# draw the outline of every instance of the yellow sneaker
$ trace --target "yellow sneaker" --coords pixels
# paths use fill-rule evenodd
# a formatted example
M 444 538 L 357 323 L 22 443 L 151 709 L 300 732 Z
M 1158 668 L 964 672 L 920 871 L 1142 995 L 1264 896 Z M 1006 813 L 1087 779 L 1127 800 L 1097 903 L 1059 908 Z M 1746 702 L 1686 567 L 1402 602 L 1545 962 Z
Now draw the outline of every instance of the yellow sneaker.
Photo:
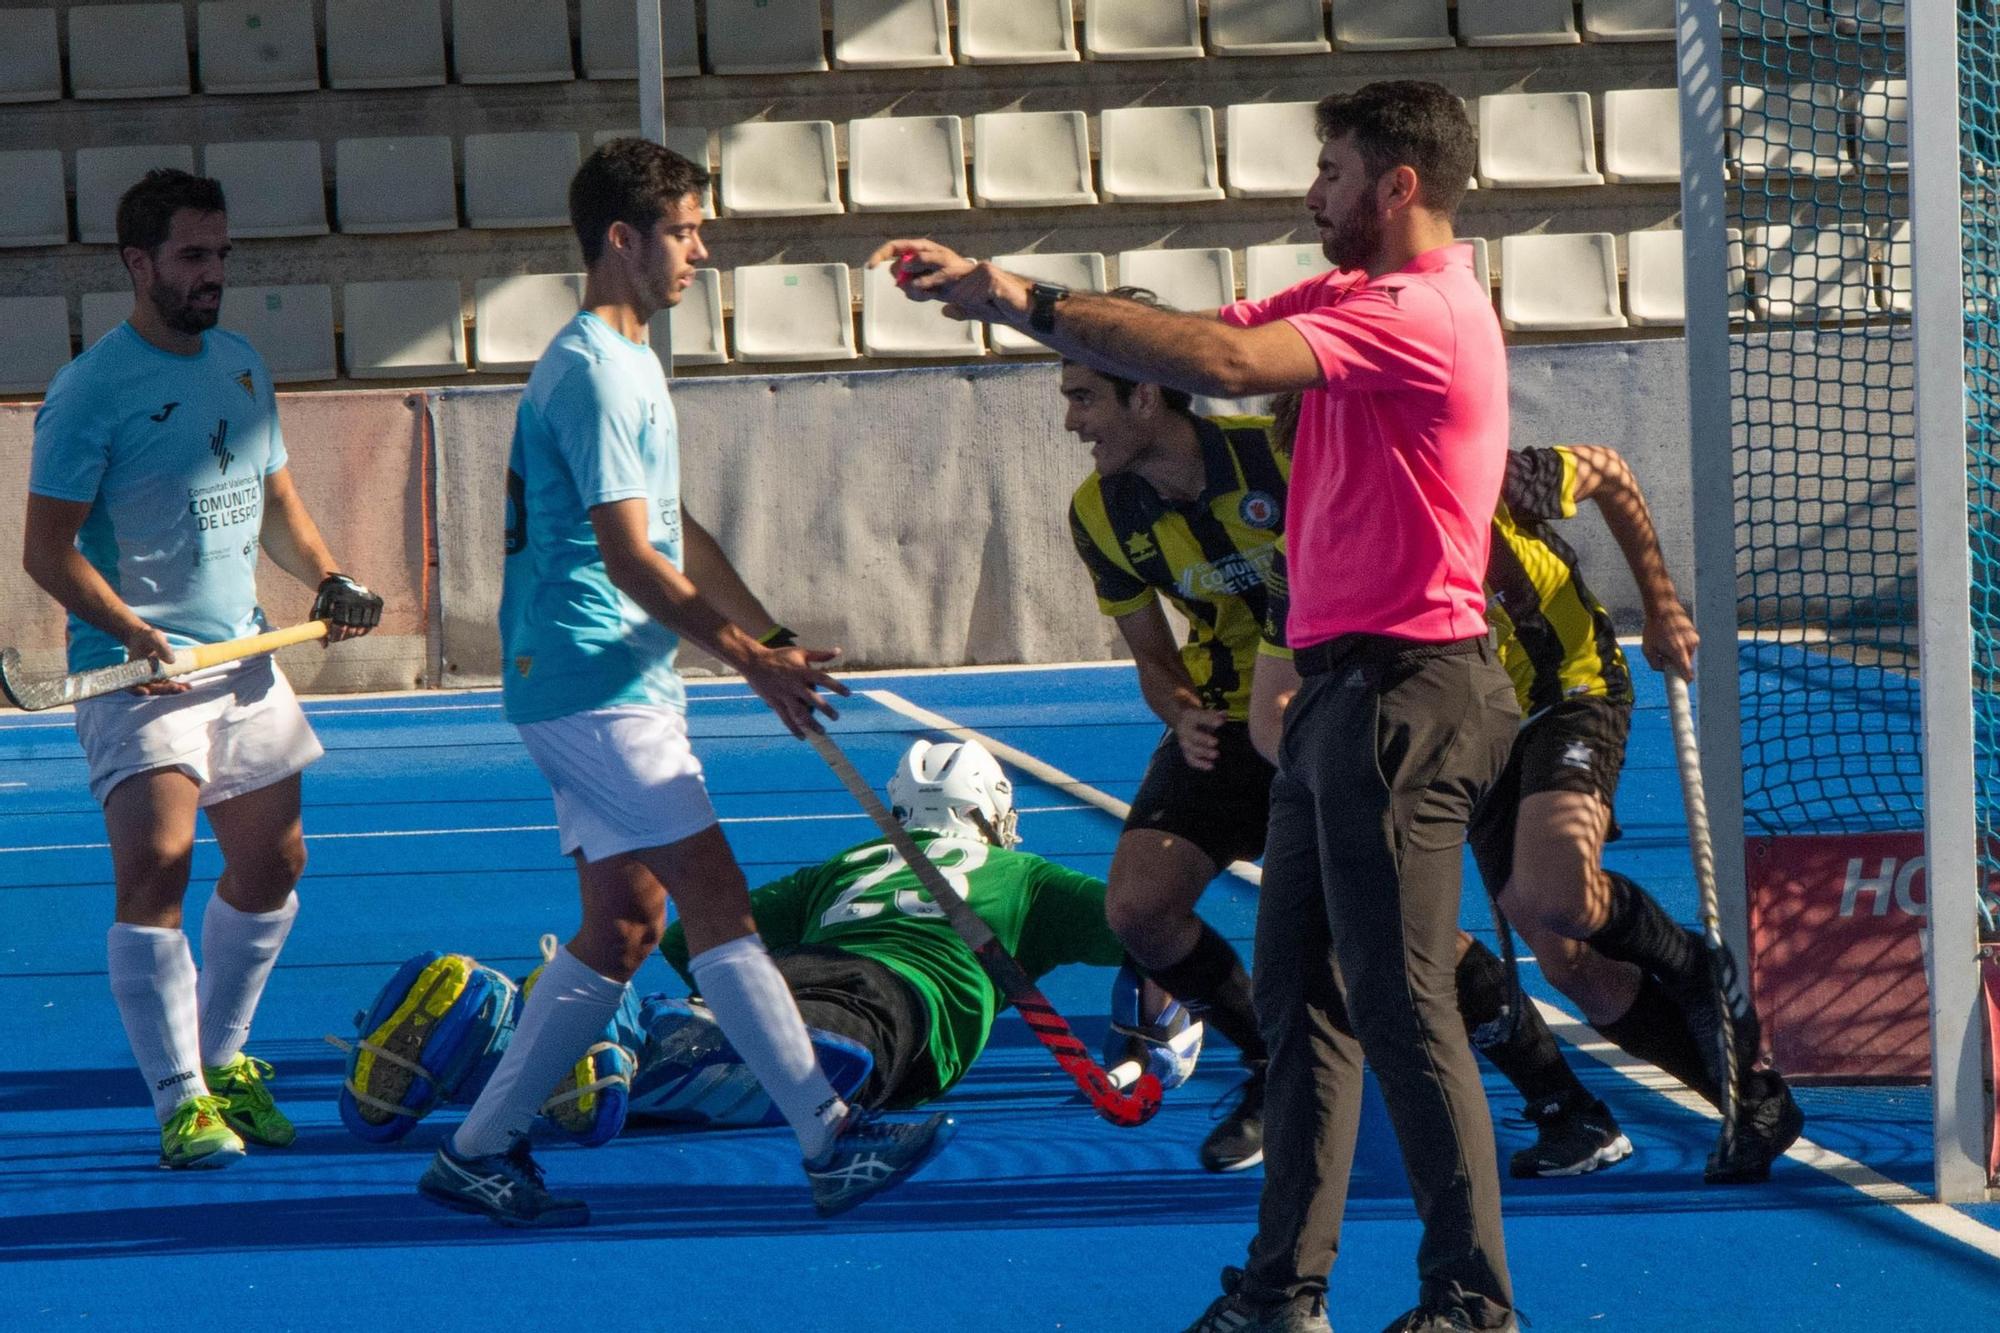
M 266 1086 L 266 1080 L 273 1071 L 270 1064 L 239 1052 L 228 1064 L 204 1069 L 204 1077 L 213 1096 L 221 1102 L 221 1116 L 228 1126 L 244 1139 L 265 1147 L 286 1147 L 295 1141 L 296 1128 L 276 1106 Z
M 223 1098 L 206 1094 L 183 1102 L 173 1113 L 162 1129 L 160 1165 L 167 1169 L 218 1168 L 226 1166 L 245 1155 L 244 1143 L 225 1121 Z

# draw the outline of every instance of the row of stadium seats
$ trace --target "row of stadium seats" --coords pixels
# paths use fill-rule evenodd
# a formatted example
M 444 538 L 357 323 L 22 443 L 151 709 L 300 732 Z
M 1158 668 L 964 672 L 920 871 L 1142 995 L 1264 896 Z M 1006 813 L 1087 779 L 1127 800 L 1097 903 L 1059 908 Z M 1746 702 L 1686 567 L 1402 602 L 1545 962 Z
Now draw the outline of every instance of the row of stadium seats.
M 1445 0 L 1331 0 L 1330 27 L 1327 0 L 1206 0 L 1206 46 L 1197 0 L 954 0 L 950 14 L 945 0 L 830 0 L 832 68 L 942 67 L 957 60 L 967 64 L 1186 58 L 1449 47 L 1671 40 L 1674 0 L 1457 0 L 1455 36 Z M 300 92 L 323 86 L 313 0 L 201 0 L 197 3 L 72 5 L 66 21 L 70 95 L 83 99 L 181 96 L 199 88 L 209 94 Z M 592 79 L 637 77 L 632 0 L 581 0 L 573 43 L 570 0 L 454 0 L 451 24 L 451 71 L 465 84 L 562 81 Z M 448 79 L 442 0 L 324 0 L 325 85 L 338 90 L 435 85 Z M 813 72 L 830 68 L 820 0 L 704 0 L 706 72 L 725 75 Z M 0 102 L 58 99 L 64 92 L 56 10 L 11 7 L 0 14 Z M 695 0 L 662 0 L 666 71 L 671 78 L 704 73 Z M 190 66 L 187 20 L 194 13 L 197 55 Z

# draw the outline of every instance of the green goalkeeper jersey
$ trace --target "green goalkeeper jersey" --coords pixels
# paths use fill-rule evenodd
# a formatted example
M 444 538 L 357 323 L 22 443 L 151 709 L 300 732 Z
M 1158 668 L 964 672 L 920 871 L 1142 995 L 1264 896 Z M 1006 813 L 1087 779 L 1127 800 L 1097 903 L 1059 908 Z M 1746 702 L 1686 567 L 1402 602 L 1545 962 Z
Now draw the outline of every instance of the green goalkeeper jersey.
M 1002 999 L 977 960 L 893 846 L 874 839 L 757 889 L 750 897 L 757 929 L 773 951 L 802 944 L 831 946 L 874 960 L 901 976 L 917 994 L 930 1018 L 928 1044 L 942 1090 L 952 1087 L 983 1050 Z M 1033 855 L 999 848 L 978 841 L 917 829 L 913 838 L 1031 976 L 1037 977 L 1064 963 L 1119 966 L 1124 950 L 1104 919 L 1104 882 Z M 678 922 L 668 930 L 660 948 L 669 963 L 692 985 L 685 934 Z

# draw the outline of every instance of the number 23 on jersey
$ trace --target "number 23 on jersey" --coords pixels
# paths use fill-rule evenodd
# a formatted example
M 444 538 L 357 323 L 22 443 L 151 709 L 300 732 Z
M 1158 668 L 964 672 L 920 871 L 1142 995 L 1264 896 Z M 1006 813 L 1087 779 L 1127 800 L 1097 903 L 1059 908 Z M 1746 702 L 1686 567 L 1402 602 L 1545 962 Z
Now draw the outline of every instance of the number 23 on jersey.
M 858 848 L 842 858 L 845 863 L 867 869 L 837 897 L 820 919 L 822 929 L 874 918 L 892 906 L 897 913 L 913 917 L 943 918 L 944 912 L 919 888 L 899 889 L 891 895 L 874 892 L 887 880 L 908 867 L 903 857 L 892 845 L 881 843 Z M 925 853 L 956 892 L 969 899 L 972 890 L 967 877 L 987 861 L 988 843 L 940 836 L 929 843 Z

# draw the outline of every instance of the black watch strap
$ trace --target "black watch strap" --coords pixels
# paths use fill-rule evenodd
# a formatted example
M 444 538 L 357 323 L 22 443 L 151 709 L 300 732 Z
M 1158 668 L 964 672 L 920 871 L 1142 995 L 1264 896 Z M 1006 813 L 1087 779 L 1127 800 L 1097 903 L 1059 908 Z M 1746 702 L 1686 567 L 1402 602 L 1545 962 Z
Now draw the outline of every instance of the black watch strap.
M 1029 329 L 1035 333 L 1048 334 L 1054 331 L 1056 304 L 1070 294 L 1070 289 L 1057 284 L 1037 282 L 1030 286 Z

